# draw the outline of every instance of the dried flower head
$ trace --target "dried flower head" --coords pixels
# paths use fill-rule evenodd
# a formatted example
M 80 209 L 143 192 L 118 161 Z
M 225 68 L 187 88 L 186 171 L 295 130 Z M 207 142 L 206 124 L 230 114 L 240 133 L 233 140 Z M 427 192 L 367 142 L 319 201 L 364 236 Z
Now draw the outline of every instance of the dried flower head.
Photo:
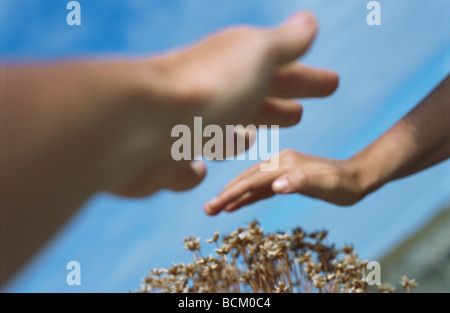
M 200 238 L 195 238 L 191 236 L 189 238 L 185 238 L 184 241 L 185 248 L 186 250 L 195 251 L 200 251 L 201 248 L 200 243 Z
M 216 245 L 214 251 L 216 255 L 202 256 L 201 252 L 200 239 L 191 236 L 183 240 L 185 248 L 194 254 L 194 262 L 187 263 L 173 264 L 171 268 L 166 269 L 154 268 L 144 278 L 139 292 L 180 292 L 185 293 L 222 292 L 275 292 L 279 293 L 310 292 L 345 292 L 358 293 L 367 291 L 365 275 L 367 261 L 362 261 L 354 251 L 353 247 L 348 245 L 341 249 L 337 249 L 332 245 L 328 245 L 325 240 L 327 235 L 326 231 L 307 233 L 298 227 L 291 232 L 265 233 L 258 222 L 254 221 L 244 228 L 239 228 L 228 235 L 222 236 L 217 232 L 205 242 Z M 417 286 L 416 282 L 403 277 L 400 283 L 409 291 L 411 287 Z M 382 285 L 377 289 L 381 292 L 390 292 L 395 290 L 387 285 Z M 222 244 L 218 244 L 221 238 Z
M 411 287 L 417 287 L 418 285 L 418 284 L 415 279 L 408 279 L 408 277 L 407 276 L 403 276 L 399 282 L 399 283 L 401 286 L 401 287 L 406 289 L 409 294 L 411 290 Z
M 286 286 L 283 282 L 279 282 L 275 285 L 273 293 L 274 292 L 275 293 L 288 293 L 289 291 L 289 286 Z
M 379 292 L 384 293 L 394 293 L 395 291 L 395 287 L 388 283 L 384 283 L 384 284 L 378 286 L 377 289 Z
M 214 253 L 215 252 L 220 255 L 226 255 L 230 252 L 231 246 L 227 244 L 223 244 L 221 248 L 219 249 L 214 249 Z
M 317 274 L 313 276 L 312 279 L 314 286 L 320 290 L 322 290 L 326 285 L 326 281 L 324 276 L 320 274 Z
M 219 232 L 215 232 L 212 238 L 211 239 L 207 239 L 206 242 L 207 243 L 216 243 L 218 239 L 220 234 Z

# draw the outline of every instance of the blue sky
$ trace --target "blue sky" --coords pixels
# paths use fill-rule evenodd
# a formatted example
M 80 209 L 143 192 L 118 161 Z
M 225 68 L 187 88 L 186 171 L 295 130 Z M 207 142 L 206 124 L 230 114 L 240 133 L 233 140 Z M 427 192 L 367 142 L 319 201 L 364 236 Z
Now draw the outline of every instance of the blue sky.
M 280 131 L 280 148 L 293 148 L 309 154 L 338 158 L 347 158 L 374 140 L 413 107 L 447 75 L 450 69 L 450 2 L 438 0 L 420 1 L 403 0 L 381 1 L 382 25 L 370 27 L 366 24 L 366 1 L 288 0 L 221 0 L 153 0 L 81 1 L 82 24 L 79 28 L 66 25 L 66 2 L 58 0 L 2 0 L 0 4 L 0 52 L 5 61 L 68 59 L 75 57 L 114 55 L 150 55 L 187 44 L 221 28 L 235 24 L 274 25 L 300 8 L 315 12 L 321 26 L 319 35 L 312 48 L 301 61 L 307 64 L 333 69 L 342 76 L 338 91 L 330 98 L 304 100 L 304 118 L 300 125 Z M 267 231 L 288 230 L 298 226 L 308 230 L 330 229 L 329 241 L 339 244 L 352 243 L 363 258 L 376 260 L 424 223 L 450 201 L 450 161 L 446 162 L 412 177 L 391 183 L 350 208 L 341 208 L 297 195 L 279 196 L 253 205 L 233 214 L 223 214 L 213 218 L 206 216 L 202 210 L 203 203 L 214 196 L 233 177 L 257 161 L 226 161 L 218 163 L 208 162 L 209 173 L 205 181 L 194 190 L 183 193 L 161 192 L 148 198 L 129 200 L 100 193 L 88 200 L 75 217 L 5 290 L 18 292 L 47 291 L 66 292 L 126 292 L 136 289 L 145 273 L 156 265 L 168 266 L 173 262 L 190 261 L 190 256 L 181 245 L 182 238 L 192 234 L 206 239 L 215 231 L 228 232 L 256 218 Z M 66 284 L 66 264 L 71 260 L 79 261 L 82 271 L 82 286 L 71 287 Z

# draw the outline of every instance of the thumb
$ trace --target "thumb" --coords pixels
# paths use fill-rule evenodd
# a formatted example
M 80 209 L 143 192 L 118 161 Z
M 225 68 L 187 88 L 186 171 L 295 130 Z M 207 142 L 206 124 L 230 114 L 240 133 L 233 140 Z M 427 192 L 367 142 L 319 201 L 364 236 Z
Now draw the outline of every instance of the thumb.
M 167 171 L 166 167 L 162 166 L 159 168 L 146 171 L 141 174 L 130 182 L 123 186 L 113 192 L 118 195 L 135 198 L 147 196 L 161 189 L 168 189 L 174 191 L 183 191 L 191 189 L 200 184 L 206 175 L 207 171 L 205 162 L 198 161 L 196 162 L 187 162 L 179 165 L 173 169 L 172 168 L 173 173 Z
M 173 181 L 172 181 L 168 187 L 168 189 L 175 191 L 183 191 L 188 190 L 193 188 L 202 182 L 206 175 L 207 171 L 206 164 L 202 161 L 195 161 L 188 163 L 190 164 L 182 169 L 180 169 Z
M 309 185 L 309 178 L 304 172 L 298 171 L 294 171 L 294 172 L 287 174 L 281 176 L 275 180 L 272 184 L 272 190 L 276 193 L 280 194 L 303 193 Z
M 318 26 L 314 16 L 308 12 L 298 12 L 291 16 L 289 19 L 270 31 L 271 40 L 273 54 L 276 64 L 279 65 L 285 64 L 298 58 L 305 53 L 310 46 L 316 34 Z

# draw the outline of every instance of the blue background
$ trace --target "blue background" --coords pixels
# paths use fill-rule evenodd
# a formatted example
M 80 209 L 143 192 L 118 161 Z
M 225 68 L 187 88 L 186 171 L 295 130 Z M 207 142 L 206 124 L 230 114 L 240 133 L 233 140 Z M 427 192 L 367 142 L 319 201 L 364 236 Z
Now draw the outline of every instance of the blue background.
M 325 99 L 304 100 L 305 113 L 302 124 L 280 132 L 280 149 L 290 147 L 306 153 L 333 158 L 346 158 L 364 147 L 385 131 L 413 107 L 450 72 L 450 1 L 434 0 L 423 1 L 417 0 L 381 1 L 382 26 L 367 26 L 367 1 L 287 0 L 151 0 L 81 1 L 82 26 L 66 25 L 66 0 L 1 0 L 0 5 L 0 50 L 3 61 L 44 60 L 107 55 L 149 55 L 187 44 L 223 27 L 242 23 L 267 26 L 278 23 L 297 10 L 306 9 L 313 11 L 320 22 L 320 32 L 312 48 L 301 61 L 310 65 L 333 69 L 341 75 L 340 87 L 334 95 Z M 16 292 L 126 292 L 137 289 L 145 273 L 156 265 L 170 266 L 172 262 L 188 262 L 192 256 L 182 248 L 181 239 L 191 234 L 207 239 L 214 231 L 229 232 L 257 218 L 266 231 L 289 230 L 298 226 L 310 231 L 324 228 L 330 230 L 329 241 L 339 244 L 352 243 L 362 258 L 376 261 L 450 202 L 450 161 L 446 162 L 406 179 L 391 183 L 350 208 L 342 208 L 296 195 L 274 197 L 231 214 L 222 214 L 211 219 L 202 212 L 203 203 L 215 196 L 229 180 L 257 161 L 228 161 L 218 163 L 208 162 L 209 173 L 205 181 L 194 190 L 178 194 L 164 191 L 148 198 L 129 200 L 103 194 L 96 195 L 86 202 L 79 212 L 54 239 L 4 290 Z M 73 260 L 80 262 L 82 271 L 81 286 L 70 287 L 66 283 L 66 264 Z

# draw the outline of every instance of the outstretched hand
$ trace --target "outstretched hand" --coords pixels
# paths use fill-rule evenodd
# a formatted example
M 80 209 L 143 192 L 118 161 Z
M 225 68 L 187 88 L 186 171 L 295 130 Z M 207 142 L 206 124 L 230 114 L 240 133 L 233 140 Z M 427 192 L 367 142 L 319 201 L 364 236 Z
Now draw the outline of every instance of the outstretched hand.
M 157 74 L 158 94 L 162 94 L 161 99 L 169 104 L 161 107 L 171 116 L 171 123 L 166 123 L 168 128 L 181 123 L 192 127 L 193 116 L 202 116 L 204 124 L 215 124 L 220 126 L 241 124 L 268 125 L 291 126 L 296 124 L 301 120 L 302 108 L 295 98 L 320 97 L 330 95 L 338 86 L 338 76 L 333 71 L 311 68 L 295 61 L 306 52 L 314 39 L 317 29 L 316 21 L 310 13 L 296 13 L 284 23 L 273 28 L 234 27 L 214 35 L 192 46 L 153 58 L 149 62 Z M 175 161 L 170 158 L 169 150 L 162 142 L 160 151 L 166 151 L 166 158 L 157 166 L 151 165 L 133 180 L 120 189 L 121 194 L 129 196 L 144 196 L 160 189 L 167 189 L 179 191 L 192 188 L 201 182 L 206 174 L 206 166 L 198 161 L 195 165 L 188 161 Z M 164 172 L 155 181 L 155 172 L 163 168 Z M 162 133 L 170 134 L 169 129 Z M 154 121 L 155 126 L 161 121 Z
M 232 180 L 217 197 L 205 204 L 204 209 L 207 214 L 215 215 L 223 211 L 229 212 L 234 211 L 244 206 L 277 194 L 291 194 L 296 193 L 323 200 L 339 205 L 350 205 L 360 200 L 363 196 L 363 190 L 359 174 L 359 168 L 356 161 L 352 160 L 346 161 L 341 161 L 310 156 L 287 148 L 279 154 L 279 165 L 276 171 L 260 171 L 260 163 L 245 171 Z
M 448 159 L 450 155 L 450 135 L 448 128 L 450 113 L 450 76 L 447 76 L 437 87 L 410 112 L 376 140 L 347 160 L 335 160 L 317 157 L 308 155 L 288 149 L 283 151 L 278 155 L 279 165 L 277 170 L 269 172 L 260 170 L 260 165 L 255 166 L 242 173 L 229 183 L 217 197 L 205 204 L 204 209 L 208 215 L 215 215 L 222 211 L 233 211 L 241 207 L 276 194 L 288 194 L 297 193 L 339 205 L 350 205 L 355 203 L 387 183 L 416 173 Z
M 234 27 L 213 35 L 194 45 L 162 56 L 154 59 L 161 70 L 159 79 L 167 83 L 162 89 L 170 88 L 170 92 L 179 96 L 174 102 L 182 105 L 185 110 L 196 113 L 203 110 L 202 115 L 208 122 L 221 125 L 242 123 L 265 124 L 278 124 L 282 126 L 291 126 L 299 121 L 302 109 L 297 102 L 290 99 L 312 97 L 322 97 L 330 94 L 337 88 L 338 76 L 334 72 L 307 67 L 296 62 L 309 48 L 317 32 L 317 24 L 311 13 L 303 12 L 295 14 L 285 22 L 273 28 L 259 28 L 247 26 Z

